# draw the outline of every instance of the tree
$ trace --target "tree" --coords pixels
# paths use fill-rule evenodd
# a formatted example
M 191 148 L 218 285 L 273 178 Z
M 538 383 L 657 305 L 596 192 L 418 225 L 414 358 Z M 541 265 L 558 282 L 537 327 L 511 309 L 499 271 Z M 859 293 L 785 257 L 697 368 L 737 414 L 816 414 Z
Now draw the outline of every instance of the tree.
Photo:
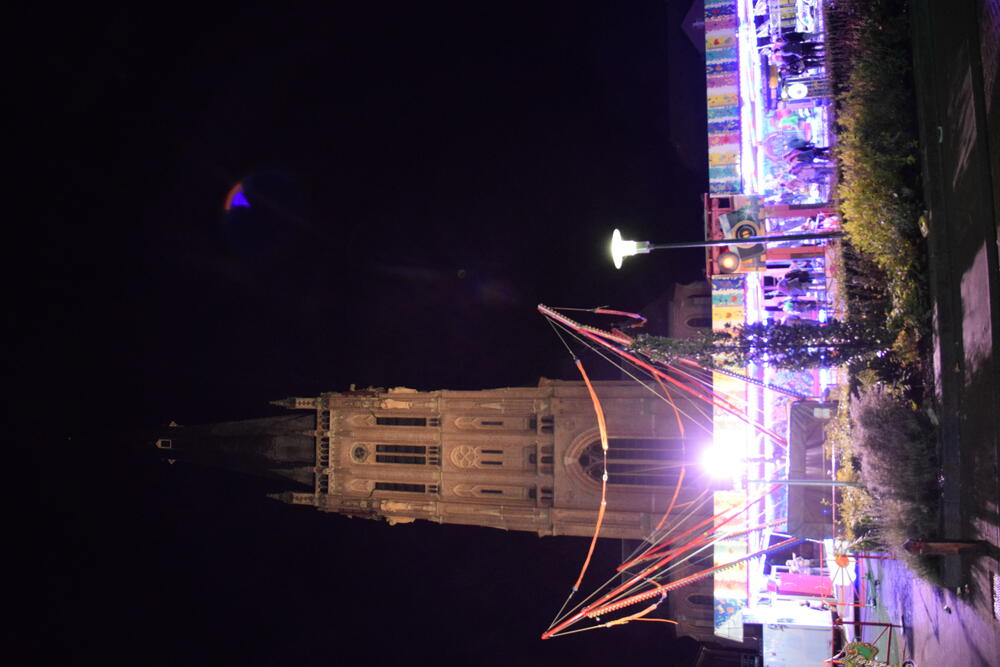
M 646 335 L 638 337 L 632 347 L 659 362 L 668 363 L 681 358 L 692 360 L 707 368 L 726 366 L 744 366 L 749 363 L 765 363 L 773 367 L 790 368 L 813 368 L 849 364 L 883 354 L 889 347 L 888 335 L 882 327 L 865 320 L 854 319 L 846 321 L 832 320 L 823 325 L 807 324 L 752 323 L 720 331 L 702 332 L 691 338 L 679 339 Z

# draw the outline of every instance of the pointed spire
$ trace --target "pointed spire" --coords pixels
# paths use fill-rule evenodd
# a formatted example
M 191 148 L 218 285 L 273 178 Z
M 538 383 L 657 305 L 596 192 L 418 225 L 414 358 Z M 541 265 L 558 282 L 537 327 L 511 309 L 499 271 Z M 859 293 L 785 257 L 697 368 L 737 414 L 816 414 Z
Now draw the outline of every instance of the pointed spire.
M 267 494 L 267 497 L 287 504 L 298 505 L 305 505 L 316 506 L 316 500 L 315 495 L 311 493 L 288 491 L 272 493 Z
M 278 400 L 270 401 L 270 404 L 288 409 L 303 409 L 312 410 L 316 409 L 317 398 L 289 397 Z
M 267 493 L 267 497 L 275 500 L 281 502 L 288 504 L 293 504 L 293 499 L 291 491 L 283 491 L 285 492 Z

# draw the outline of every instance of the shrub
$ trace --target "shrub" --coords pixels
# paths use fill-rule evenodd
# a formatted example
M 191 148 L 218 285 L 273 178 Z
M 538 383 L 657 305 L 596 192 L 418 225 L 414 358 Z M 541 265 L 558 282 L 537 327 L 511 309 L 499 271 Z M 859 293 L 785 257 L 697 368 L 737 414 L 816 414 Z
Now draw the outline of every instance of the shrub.
M 844 226 L 854 247 L 870 256 L 886 276 L 885 290 L 892 302 L 888 311 L 890 327 L 897 333 L 905 328 L 922 335 L 929 331 L 929 310 L 926 283 L 926 253 L 917 222 L 922 209 L 919 178 L 918 148 L 909 38 L 909 4 L 907 0 L 840 0 L 828 11 L 837 13 L 833 24 L 841 29 L 830 37 L 839 42 L 849 57 L 833 66 L 839 89 L 837 117 L 838 127 L 837 153 L 841 172 L 837 191 Z
M 860 478 L 871 499 L 871 512 L 876 527 L 873 536 L 898 557 L 904 559 L 917 573 L 933 578 L 933 569 L 929 569 L 925 560 L 917 559 L 901 548 L 906 539 L 932 537 L 937 529 L 938 502 L 937 469 L 934 453 L 933 431 L 925 417 L 911 406 L 899 391 L 876 383 L 864 389 L 851 403 L 850 412 L 853 450 L 860 460 Z
M 849 387 L 857 392 L 827 430 L 838 458 L 837 479 L 863 482 L 863 487 L 842 489 L 838 516 L 846 539 L 874 541 L 904 559 L 913 571 L 936 583 L 938 576 L 928 560 L 912 556 L 900 547 L 909 538 L 931 535 L 937 527 L 938 507 L 932 428 L 906 399 L 904 391 L 920 394 L 902 384 L 916 378 L 930 326 L 925 244 L 918 221 L 922 210 L 909 23 L 910 0 L 836 0 L 825 5 L 833 50 L 831 61 L 837 96 L 837 153 L 840 172 L 837 194 L 846 236 L 836 268 L 841 297 L 846 301 L 847 318 L 887 323 L 891 352 L 851 365 Z

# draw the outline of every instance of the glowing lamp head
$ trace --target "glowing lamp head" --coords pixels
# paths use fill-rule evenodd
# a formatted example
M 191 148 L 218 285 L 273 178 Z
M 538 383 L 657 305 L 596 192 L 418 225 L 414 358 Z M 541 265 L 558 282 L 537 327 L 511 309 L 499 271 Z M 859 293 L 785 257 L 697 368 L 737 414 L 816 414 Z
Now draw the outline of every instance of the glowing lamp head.
M 735 272 L 739 269 L 740 263 L 740 258 L 736 253 L 729 251 L 725 251 L 719 255 L 717 259 L 721 272 L 725 274 L 730 274 Z
M 624 240 L 621 236 L 619 229 L 614 229 L 610 247 L 612 259 L 616 268 L 620 269 L 624 260 L 624 258 L 638 254 L 650 253 L 649 242 L 635 241 Z

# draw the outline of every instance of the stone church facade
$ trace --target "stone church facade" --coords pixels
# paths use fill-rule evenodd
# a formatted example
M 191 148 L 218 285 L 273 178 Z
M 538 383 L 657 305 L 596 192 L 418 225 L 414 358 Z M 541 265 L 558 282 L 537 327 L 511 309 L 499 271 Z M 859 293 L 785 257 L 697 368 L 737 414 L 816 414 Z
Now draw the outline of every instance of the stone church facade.
M 592 536 L 599 501 L 602 460 L 595 410 L 584 383 L 542 379 L 537 387 L 421 392 L 403 388 L 328 393 L 316 398 L 289 398 L 275 403 L 288 409 L 315 414 L 315 462 L 313 491 L 281 494 L 284 501 L 353 516 L 384 519 L 392 523 L 421 520 L 535 532 L 540 535 Z M 696 398 L 675 397 L 673 407 L 635 382 L 596 382 L 594 386 L 606 414 L 610 439 L 608 508 L 601 534 L 605 537 L 641 539 L 651 532 L 670 502 L 682 466 L 689 466 L 688 475 L 677 502 L 683 503 L 701 491 L 690 468 L 711 438 L 710 415 Z
M 537 386 L 463 391 L 420 391 L 404 388 L 355 390 L 274 401 L 287 412 L 282 416 L 170 429 L 169 436 L 156 441 L 161 454 L 230 469 L 262 473 L 294 482 L 301 489 L 273 495 L 284 502 L 350 516 L 405 523 L 419 520 L 532 532 L 541 535 L 592 537 L 600 501 L 603 463 L 594 405 L 583 382 L 541 379 Z M 675 390 L 671 404 L 633 380 L 593 382 L 606 416 L 609 438 L 607 509 L 600 537 L 641 541 L 652 533 L 670 504 L 683 466 L 687 470 L 669 522 L 685 517 L 677 532 L 711 515 L 711 503 L 696 504 L 709 484 L 697 465 L 703 448 L 712 442 L 711 409 L 705 401 Z M 679 622 L 676 632 L 706 642 L 727 644 L 713 636 L 712 579 L 706 578 L 669 595 L 669 616 Z M 670 298 L 658 307 L 672 336 L 683 336 L 704 326 L 710 298 L 705 283 L 677 286 Z M 678 567 L 670 579 L 680 578 L 712 564 L 708 553 Z

